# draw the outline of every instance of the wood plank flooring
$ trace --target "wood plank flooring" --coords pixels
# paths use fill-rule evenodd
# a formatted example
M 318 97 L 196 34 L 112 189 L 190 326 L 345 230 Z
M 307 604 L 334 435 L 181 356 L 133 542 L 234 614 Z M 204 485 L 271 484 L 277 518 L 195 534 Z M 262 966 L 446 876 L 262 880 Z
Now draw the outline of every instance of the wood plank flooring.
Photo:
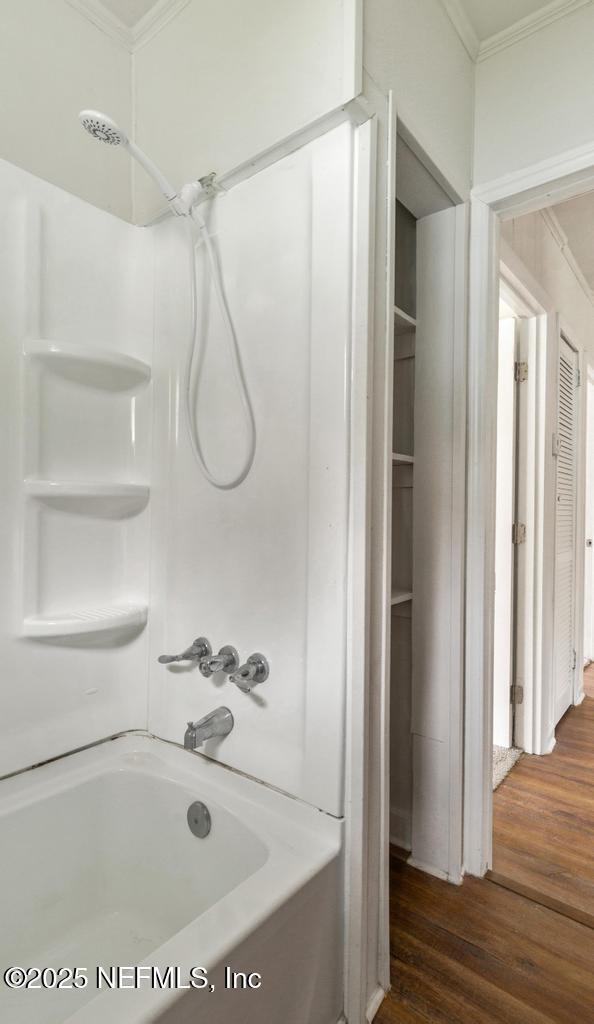
M 375 1018 L 377 1024 L 428 1024 L 587 1024 L 594 1021 L 594 930 L 486 880 L 467 878 L 460 888 L 440 881 L 407 865 L 394 854 L 391 863 L 391 913 L 392 989 Z
M 594 666 L 585 672 L 586 697 L 581 705 L 569 709 L 556 729 L 557 742 L 552 754 L 541 757 L 524 755 L 494 794 L 493 875 L 497 880 L 513 887 L 594 926 Z

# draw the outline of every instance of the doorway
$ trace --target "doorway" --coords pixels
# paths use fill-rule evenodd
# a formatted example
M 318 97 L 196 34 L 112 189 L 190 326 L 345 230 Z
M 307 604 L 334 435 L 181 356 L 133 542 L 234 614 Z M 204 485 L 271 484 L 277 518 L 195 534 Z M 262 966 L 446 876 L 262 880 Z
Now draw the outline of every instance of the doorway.
M 511 247 L 502 238 L 499 289 L 496 449 L 494 593 L 493 608 L 493 704 L 492 729 L 494 786 L 499 785 L 523 751 L 540 754 L 549 749 L 549 734 L 553 726 L 547 701 L 549 674 L 541 647 L 547 630 L 547 593 L 552 593 L 552 572 L 543 548 L 547 527 L 547 494 L 551 489 L 551 468 L 548 464 L 545 436 L 547 428 L 547 387 L 551 354 L 548 322 L 555 319 L 550 300 Z
M 594 872 L 588 851 L 594 836 L 592 769 L 594 765 L 594 701 L 583 691 L 583 666 L 592 637 L 591 613 L 586 610 L 592 568 L 587 543 L 592 519 L 592 407 L 586 417 L 587 399 L 594 382 L 583 376 L 594 339 L 594 309 L 588 284 L 561 226 L 573 216 L 561 203 L 550 208 L 490 222 L 498 237 L 499 268 L 511 261 L 522 298 L 531 290 L 532 317 L 515 308 L 504 278 L 493 288 L 499 314 L 496 346 L 498 395 L 494 427 L 495 511 L 490 539 L 495 580 L 491 597 L 492 740 L 522 752 L 498 789 L 484 798 L 483 812 L 490 835 L 481 847 L 491 878 L 580 920 L 594 920 Z M 589 216 L 581 209 L 583 223 L 594 223 L 594 195 L 588 194 Z M 501 545 L 507 559 L 506 575 L 501 569 Z M 510 694 L 509 706 L 502 700 L 506 688 Z M 523 349 L 519 343 L 524 333 L 529 341 Z

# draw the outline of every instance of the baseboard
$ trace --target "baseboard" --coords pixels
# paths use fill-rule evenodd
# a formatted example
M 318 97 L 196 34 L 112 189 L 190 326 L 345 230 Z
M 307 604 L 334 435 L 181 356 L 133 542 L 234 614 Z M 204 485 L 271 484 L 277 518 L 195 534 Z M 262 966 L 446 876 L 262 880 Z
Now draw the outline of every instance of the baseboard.
M 408 865 L 439 879 L 458 886 L 462 885 L 463 881 L 463 872 L 453 875 L 433 865 L 424 862 L 417 859 L 412 855 L 407 861 Z
M 574 702 L 574 706 L 579 706 L 584 700 L 586 695 L 584 690 L 582 690 L 580 694 L 577 697 Z
M 369 1024 L 373 1021 L 377 1013 L 385 998 L 386 993 L 382 987 L 378 986 L 368 1002 L 366 1012 L 366 1019 Z
M 419 860 L 411 855 L 408 861 L 408 865 L 424 872 L 444 881 L 449 881 L 448 874 L 443 870 Z
M 537 756 L 546 756 L 552 753 L 556 745 L 556 741 L 555 730 L 553 729 L 552 733 L 548 736 L 544 744 L 542 749 Z M 529 753 L 534 753 L 532 752 L 526 752 Z
M 399 808 L 392 806 L 390 809 L 390 831 L 389 838 L 391 844 L 406 850 L 411 850 L 411 826 L 410 815 Z

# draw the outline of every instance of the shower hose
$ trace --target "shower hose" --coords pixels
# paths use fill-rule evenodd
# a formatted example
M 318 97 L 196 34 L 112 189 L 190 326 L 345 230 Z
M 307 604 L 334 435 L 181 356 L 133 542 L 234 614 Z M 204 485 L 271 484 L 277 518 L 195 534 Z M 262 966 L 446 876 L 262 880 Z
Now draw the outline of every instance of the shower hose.
M 190 248 L 191 311 L 191 332 L 188 350 L 185 385 L 185 406 L 188 431 L 193 454 L 206 480 L 214 487 L 223 490 L 230 490 L 240 485 L 248 475 L 254 460 L 256 448 L 256 424 L 249 390 L 242 361 L 240 348 L 225 293 L 220 267 L 206 223 L 197 208 L 193 208 L 186 218 Z M 198 345 L 197 250 L 201 240 L 204 244 L 212 281 L 222 317 L 229 346 L 234 375 L 248 430 L 248 450 L 241 470 L 229 479 L 222 479 L 214 474 L 207 464 L 204 455 L 196 413 L 195 394 L 199 384 L 204 355 L 204 343 Z M 195 232 L 194 225 L 198 226 L 198 237 Z

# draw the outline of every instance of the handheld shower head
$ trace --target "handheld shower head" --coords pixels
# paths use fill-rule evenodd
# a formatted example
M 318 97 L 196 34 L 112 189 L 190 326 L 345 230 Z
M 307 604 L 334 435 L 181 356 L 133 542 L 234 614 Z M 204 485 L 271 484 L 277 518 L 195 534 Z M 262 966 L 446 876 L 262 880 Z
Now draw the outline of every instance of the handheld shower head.
M 175 214 L 186 217 L 189 213 L 189 205 L 180 198 L 176 190 L 147 155 L 133 142 L 127 136 L 111 118 L 101 112 L 93 110 L 83 110 L 78 115 L 82 126 L 93 138 L 112 146 L 122 145 L 150 176 L 166 199 Z
M 92 136 L 98 140 L 114 146 L 122 144 L 126 146 L 129 140 L 125 134 L 117 125 L 113 120 L 100 112 L 92 110 L 84 110 L 79 113 L 79 119 L 84 129 Z

